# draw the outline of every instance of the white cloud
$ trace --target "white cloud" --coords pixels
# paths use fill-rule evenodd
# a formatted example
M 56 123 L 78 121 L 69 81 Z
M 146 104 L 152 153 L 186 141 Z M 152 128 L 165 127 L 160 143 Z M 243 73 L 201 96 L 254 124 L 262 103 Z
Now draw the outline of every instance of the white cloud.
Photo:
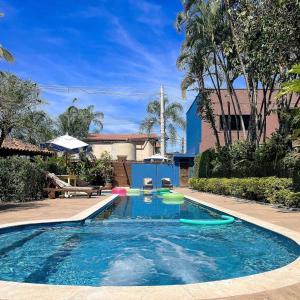
M 78 89 L 69 91 L 63 90 L 48 90 L 43 93 L 43 98 L 49 102 L 45 107 L 54 117 L 64 111 L 74 97 L 79 98 L 78 106 L 94 105 L 96 110 L 103 111 L 105 115 L 104 124 L 104 132 L 138 132 L 139 123 L 146 114 L 145 108 L 148 102 L 158 97 L 160 84 L 164 84 L 167 95 L 171 101 L 178 101 L 187 109 L 192 101 L 181 101 L 180 82 L 183 74 L 176 70 L 176 60 L 180 47 L 180 41 L 173 37 L 165 36 L 165 28 L 170 23 L 164 14 L 163 7 L 145 0 L 135 1 L 128 0 L 136 17 L 134 26 L 129 26 L 127 20 L 121 15 L 114 14 L 109 10 L 110 6 L 88 6 L 84 9 L 66 16 L 59 16 L 63 19 L 69 18 L 68 22 L 64 22 L 63 30 L 66 35 L 59 35 L 47 28 L 36 28 L 33 35 L 49 44 L 48 48 L 44 48 L 39 51 L 33 50 L 32 43 L 22 44 L 22 49 L 14 53 L 17 59 L 18 74 L 25 78 L 30 77 L 39 83 L 69 86 L 87 86 L 91 88 L 103 89 L 108 90 L 107 94 L 88 92 Z M 101 26 L 101 29 L 91 36 L 87 30 L 88 26 Z M 147 28 L 149 36 L 148 43 L 140 33 L 141 29 Z M 82 31 L 76 24 L 76 18 L 86 24 Z M 72 48 L 74 40 L 78 40 L 78 48 Z M 153 28 L 162 32 L 150 32 Z M 158 37 L 156 33 L 163 34 L 163 37 Z M 26 30 L 26 28 L 18 28 L 18 30 Z M 14 68 L 9 65 L 4 68 Z M 93 52 L 93 59 L 89 54 Z M 151 43 L 151 38 L 156 41 Z

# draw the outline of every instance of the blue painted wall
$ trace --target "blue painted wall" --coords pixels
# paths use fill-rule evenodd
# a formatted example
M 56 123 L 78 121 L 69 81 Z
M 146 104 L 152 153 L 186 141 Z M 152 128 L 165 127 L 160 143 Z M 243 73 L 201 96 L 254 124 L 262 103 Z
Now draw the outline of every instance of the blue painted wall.
M 153 184 L 154 188 L 161 188 L 161 179 L 165 177 L 171 179 L 173 186 L 179 186 L 179 166 L 172 164 L 134 164 L 134 162 L 131 166 L 131 180 L 133 188 L 143 188 L 143 182 L 144 178 L 153 178 Z
M 198 154 L 202 136 L 201 129 L 202 124 L 201 119 L 201 118 L 197 113 L 197 104 L 199 100 L 198 96 L 196 98 L 190 107 L 186 114 L 186 134 L 187 146 L 187 150 L 186 152 L 190 154 Z

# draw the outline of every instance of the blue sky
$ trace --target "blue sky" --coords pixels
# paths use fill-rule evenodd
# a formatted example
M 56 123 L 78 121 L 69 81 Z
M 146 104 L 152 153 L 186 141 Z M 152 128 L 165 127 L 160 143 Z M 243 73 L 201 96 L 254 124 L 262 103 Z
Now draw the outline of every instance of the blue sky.
M 16 59 L 14 64 L 1 63 L 1 69 L 15 73 L 25 79 L 31 79 L 39 84 L 71 86 L 83 86 L 99 88 L 108 91 L 109 95 L 82 92 L 78 90 L 68 92 L 64 90 L 44 90 L 42 96 L 48 103 L 44 108 L 53 116 L 58 116 L 71 102 L 74 97 L 80 98 L 78 105 L 94 104 L 97 110 L 103 111 L 105 115 L 103 132 L 138 132 L 139 122 L 144 118 L 147 103 L 158 95 L 160 83 L 164 84 L 169 100 L 181 101 L 186 110 L 192 102 L 192 95 L 188 101 L 182 101 L 180 97 L 180 82 L 183 74 L 176 69 L 176 61 L 184 35 L 176 32 L 174 25 L 176 14 L 182 9 L 180 0 L 54 0 L 41 1 L 31 0 L 11 0 L 9 1 L 0 1 L 0 10 L 6 14 L 0 21 L 1 43 L 13 53 Z M 121 95 L 113 95 L 117 92 Z

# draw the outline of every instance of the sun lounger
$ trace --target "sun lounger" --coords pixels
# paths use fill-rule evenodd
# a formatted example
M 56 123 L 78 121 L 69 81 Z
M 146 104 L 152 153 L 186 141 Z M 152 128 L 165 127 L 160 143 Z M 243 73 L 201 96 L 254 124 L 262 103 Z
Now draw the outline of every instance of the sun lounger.
M 162 178 L 162 188 L 168 188 L 172 189 L 173 187 L 172 182 L 171 184 L 171 179 L 169 178 Z
M 47 173 L 46 176 L 50 183 L 48 187 L 43 190 L 48 193 L 48 198 L 53 199 L 60 193 L 64 193 L 69 196 L 73 194 L 78 195 L 86 195 L 90 197 L 94 194 L 98 195 L 102 195 L 101 194 L 103 187 L 99 187 L 85 186 L 84 187 L 72 186 L 66 182 L 58 178 L 55 174 L 51 173 Z
M 55 199 L 58 193 L 72 193 L 76 195 L 80 195 L 78 194 L 81 193 L 88 196 L 90 198 L 93 194 L 100 195 L 101 195 L 102 188 L 94 189 L 96 188 L 88 187 L 65 187 L 61 188 L 44 188 L 44 191 L 48 193 L 48 198 L 53 199 Z
M 145 189 L 149 190 L 153 189 L 153 183 L 152 178 L 144 178 L 143 189 Z

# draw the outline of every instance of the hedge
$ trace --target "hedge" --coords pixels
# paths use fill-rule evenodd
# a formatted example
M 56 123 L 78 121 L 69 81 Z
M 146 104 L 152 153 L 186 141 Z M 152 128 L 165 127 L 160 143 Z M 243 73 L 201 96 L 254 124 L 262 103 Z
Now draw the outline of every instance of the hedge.
M 293 183 L 294 189 L 295 191 L 300 192 L 300 159 L 298 160 L 297 160 L 293 173 Z
M 46 180 L 43 171 L 37 164 L 32 162 L 29 159 L 21 157 L 15 156 L 14 157 L 0 158 L 0 201 L 6 202 L 11 201 L 29 201 L 41 199 L 43 196 L 43 188 L 46 184 Z
M 267 177 L 258 178 L 256 177 L 250 177 L 248 178 L 194 178 L 190 179 L 190 187 L 196 190 L 206 192 L 210 192 L 218 194 L 227 195 L 254 200 L 272 203 L 282 204 L 289 207 L 300 207 L 300 192 L 293 192 L 292 190 L 293 184 L 292 179 L 287 178 Z

